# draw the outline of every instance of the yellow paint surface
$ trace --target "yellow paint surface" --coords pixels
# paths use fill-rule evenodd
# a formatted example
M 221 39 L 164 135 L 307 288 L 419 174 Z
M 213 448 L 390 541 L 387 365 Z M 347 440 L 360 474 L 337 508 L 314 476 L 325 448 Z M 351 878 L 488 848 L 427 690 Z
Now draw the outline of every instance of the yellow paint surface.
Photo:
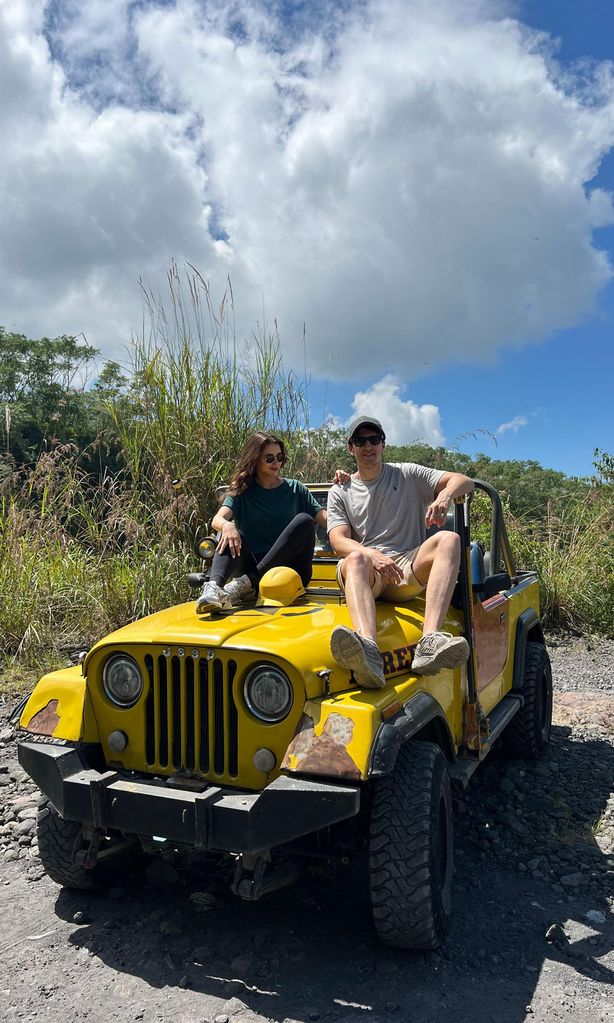
M 52 733 L 54 737 L 72 741 L 99 742 L 99 737 L 85 680 L 79 665 L 49 673 L 40 680 L 25 707 L 20 718 L 20 726 L 27 730 L 30 721 L 53 700 L 58 700 L 57 714 L 60 720 Z

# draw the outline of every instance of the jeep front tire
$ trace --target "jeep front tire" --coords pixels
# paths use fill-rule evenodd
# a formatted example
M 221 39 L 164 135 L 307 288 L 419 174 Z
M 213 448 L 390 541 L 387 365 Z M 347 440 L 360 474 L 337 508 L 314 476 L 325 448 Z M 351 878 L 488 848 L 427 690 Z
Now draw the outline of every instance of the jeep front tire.
M 63 887 L 80 890 L 93 889 L 96 885 L 95 869 L 90 871 L 75 861 L 76 853 L 86 848 L 87 843 L 83 840 L 82 825 L 78 823 L 64 820 L 52 804 L 47 799 L 42 799 L 39 805 L 37 821 L 37 831 L 39 854 L 43 867 L 50 878 Z
M 438 746 L 430 742 L 410 741 L 401 747 L 394 772 L 374 783 L 371 808 L 369 861 L 371 901 L 375 928 L 380 942 L 395 947 L 428 950 L 436 949 L 444 940 L 449 925 L 453 866 L 453 831 L 451 792 L 446 760 Z

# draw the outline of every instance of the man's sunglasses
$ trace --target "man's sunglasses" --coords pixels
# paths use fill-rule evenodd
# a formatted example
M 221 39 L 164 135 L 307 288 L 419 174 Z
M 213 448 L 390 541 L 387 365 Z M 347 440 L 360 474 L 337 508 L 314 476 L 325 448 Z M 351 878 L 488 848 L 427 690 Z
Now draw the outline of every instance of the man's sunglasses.
M 368 436 L 358 436 L 353 438 L 351 442 L 353 446 L 361 448 L 368 444 L 372 446 L 376 446 L 380 444 L 383 439 L 381 435 L 372 435 Z
M 277 453 L 276 455 L 270 454 L 264 456 L 264 459 L 267 464 L 271 464 L 276 461 L 283 464 L 285 461 L 285 456 L 281 453 Z

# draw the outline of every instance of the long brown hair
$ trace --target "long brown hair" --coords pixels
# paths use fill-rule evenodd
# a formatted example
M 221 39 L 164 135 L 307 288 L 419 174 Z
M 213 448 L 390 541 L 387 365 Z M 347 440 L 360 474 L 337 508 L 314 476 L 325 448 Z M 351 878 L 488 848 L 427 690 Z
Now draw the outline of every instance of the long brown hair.
M 286 455 L 283 441 L 275 435 L 259 431 L 249 437 L 245 444 L 237 464 L 231 476 L 229 487 L 229 493 L 235 496 L 247 490 L 253 483 L 255 479 L 257 463 L 265 447 L 270 444 L 279 445 L 285 463 Z

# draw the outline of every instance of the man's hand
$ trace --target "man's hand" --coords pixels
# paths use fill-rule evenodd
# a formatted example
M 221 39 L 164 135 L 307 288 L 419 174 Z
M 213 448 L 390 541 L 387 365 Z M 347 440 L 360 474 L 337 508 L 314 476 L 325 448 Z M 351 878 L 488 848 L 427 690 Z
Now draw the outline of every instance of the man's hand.
M 452 501 L 471 493 L 474 491 L 474 481 L 462 473 L 443 473 L 435 489 L 436 497 L 427 509 L 425 519 L 427 529 L 431 526 L 444 526 L 449 506 Z
M 403 573 L 399 567 L 390 557 L 375 549 L 365 547 L 364 550 L 371 559 L 375 572 L 388 584 L 396 585 L 402 582 L 404 577 Z
M 241 549 L 241 537 L 234 523 L 226 520 L 221 528 L 221 536 L 216 549 L 218 553 L 222 553 L 228 547 L 232 556 L 237 558 Z
M 342 469 L 336 468 L 333 478 L 333 483 L 342 485 L 347 483 L 350 479 L 350 473 Z
M 428 507 L 426 513 L 425 520 L 427 529 L 431 526 L 443 526 L 445 523 L 451 498 L 446 495 L 443 490 Z

